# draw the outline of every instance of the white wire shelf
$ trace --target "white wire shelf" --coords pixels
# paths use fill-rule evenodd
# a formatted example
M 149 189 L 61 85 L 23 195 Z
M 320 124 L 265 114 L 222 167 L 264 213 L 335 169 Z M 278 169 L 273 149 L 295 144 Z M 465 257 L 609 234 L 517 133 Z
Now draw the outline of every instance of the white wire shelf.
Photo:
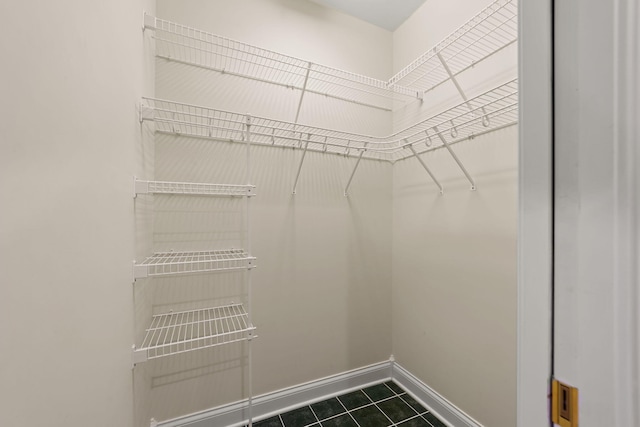
M 471 139 L 484 134 L 517 124 L 518 120 L 518 85 L 517 80 L 513 80 L 430 117 L 394 135 L 396 148 L 387 149 L 392 153 L 393 161 L 401 160 L 415 155 L 411 149 L 416 149 L 418 154 L 442 148 L 447 144 L 451 144 Z
M 156 56 L 170 60 L 204 68 L 226 74 L 239 76 L 251 79 L 382 109 L 390 110 L 398 103 L 402 104 L 419 96 L 418 91 L 398 84 L 389 87 L 389 82 L 314 63 L 186 26 L 154 17 L 146 14 L 144 20 L 144 28 L 154 30 L 156 43 Z
M 249 197 L 255 195 L 255 186 L 251 185 L 218 184 L 204 183 L 180 182 L 154 181 L 148 181 L 135 179 L 134 186 L 134 196 L 138 194 L 164 194 L 187 195 L 215 196 L 220 197 Z
M 483 10 L 431 49 L 423 54 L 395 75 L 389 81 L 390 87 L 399 84 L 423 91 L 431 90 L 444 82 L 477 64 L 495 53 L 516 42 L 518 36 L 517 5 L 515 0 L 497 0 Z
M 146 333 L 141 346 L 134 349 L 134 364 L 158 358 L 250 339 L 255 338 L 253 334 L 255 327 L 250 324 L 247 312 L 241 303 L 190 311 L 172 312 L 153 316 L 151 324 Z
M 158 252 L 147 258 L 142 263 L 134 263 L 134 279 L 150 277 L 196 273 L 250 269 L 255 267 L 255 262 L 256 258 L 251 256 L 242 249 L 228 249 L 224 250 L 220 250 L 185 252 Z
M 518 87 L 517 80 L 513 80 L 460 103 L 399 132 L 385 137 L 377 137 L 309 126 L 259 117 L 252 116 L 250 122 L 250 138 L 252 144 L 282 147 L 388 161 L 396 161 L 413 155 L 409 147 L 416 144 L 425 144 L 421 152 L 443 147 L 442 137 L 451 142 L 465 140 L 518 122 L 517 105 Z M 247 116 L 243 114 L 153 98 L 143 98 L 141 119 L 154 121 L 158 132 L 225 141 L 244 142 L 246 136 Z

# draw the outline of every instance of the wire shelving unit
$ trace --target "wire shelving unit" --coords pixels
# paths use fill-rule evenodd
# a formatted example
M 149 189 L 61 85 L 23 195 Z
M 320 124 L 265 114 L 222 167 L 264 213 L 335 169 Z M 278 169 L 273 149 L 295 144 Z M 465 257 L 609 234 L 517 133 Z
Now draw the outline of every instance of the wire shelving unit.
M 142 344 L 134 350 L 134 363 L 139 363 L 158 358 L 226 344 L 236 342 L 250 340 L 255 329 L 249 321 L 247 312 L 242 304 L 233 304 L 229 305 L 196 310 L 166 313 L 153 316 L 151 323 L 145 334 Z
M 139 263 L 134 261 L 133 268 L 134 284 L 136 279 L 188 274 L 239 271 L 244 271 L 245 304 L 236 304 L 188 311 L 172 312 L 153 316 L 142 343 L 139 347 L 133 346 L 133 365 L 157 358 L 240 341 L 249 341 L 249 377 L 251 377 L 251 340 L 256 337 L 251 314 L 251 272 L 255 265 L 256 258 L 250 255 L 250 200 L 255 194 L 255 186 L 250 183 L 251 172 L 250 161 L 251 142 L 250 131 L 251 120 L 246 116 L 243 128 L 246 151 L 246 184 L 223 184 L 143 180 L 134 177 L 134 199 L 140 194 L 147 194 L 228 197 L 242 197 L 245 201 L 245 249 L 220 249 L 203 251 L 165 252 L 157 252 Z
M 136 178 L 134 181 L 134 197 L 140 194 L 163 194 L 186 195 L 195 195 L 221 197 L 249 197 L 255 195 L 255 186 L 251 185 L 221 184 L 184 182 L 150 181 L 140 180 Z
M 246 235 L 250 237 L 249 200 L 255 189 L 250 183 L 250 145 L 288 148 L 302 152 L 292 190 L 295 195 L 307 151 L 338 155 L 354 159 L 355 163 L 344 191 L 346 195 L 362 158 L 392 162 L 416 158 L 442 193 L 444 189 L 429 168 L 423 155 L 434 150 L 447 150 L 475 190 L 475 182 L 452 148 L 454 144 L 518 123 L 518 82 L 514 79 L 471 98 L 467 97 L 457 80 L 458 76 L 488 58 L 514 44 L 517 39 L 517 0 L 496 0 L 430 50 L 419 57 L 387 81 L 377 79 L 330 67 L 255 46 L 145 14 L 143 29 L 153 31 L 156 57 L 219 73 L 296 90 L 299 94 L 297 112 L 290 122 L 168 100 L 143 97 L 140 107 L 140 122 L 153 121 L 157 133 L 247 144 L 247 185 L 235 185 L 135 180 L 135 194 L 169 194 L 246 197 Z M 252 341 L 255 337 L 251 314 L 251 271 L 255 266 L 255 258 L 250 255 L 250 241 L 248 237 L 245 248 L 196 252 L 164 252 L 154 254 L 140 263 L 134 263 L 134 278 L 222 271 L 246 270 L 245 282 L 247 293 L 246 303 L 196 310 L 154 315 L 141 345 L 133 350 L 134 363 L 239 341 L 248 341 L 248 412 L 251 425 L 252 391 Z M 390 112 L 417 100 L 423 100 L 424 94 L 449 81 L 456 86 L 462 101 L 396 133 L 386 136 L 376 136 L 305 125 L 297 122 L 305 95 L 309 93 Z
M 455 81 L 456 76 L 516 42 L 518 36 L 517 5 L 515 0 L 497 0 L 488 6 L 431 49 L 420 56 L 400 71 L 389 80 L 389 85 L 393 87 L 398 84 L 409 86 L 423 92 L 431 90 L 450 79 Z
M 424 93 L 451 79 L 458 86 L 456 76 L 511 45 L 517 41 L 517 5 L 515 0 L 496 0 L 431 49 L 420 56 L 387 81 L 373 78 L 301 59 L 148 15 L 144 15 L 144 28 L 155 31 L 156 56 L 165 59 L 285 87 L 301 91 L 300 103 L 307 92 L 390 111 L 416 99 L 422 99 Z M 296 120 L 300 109 L 299 104 Z

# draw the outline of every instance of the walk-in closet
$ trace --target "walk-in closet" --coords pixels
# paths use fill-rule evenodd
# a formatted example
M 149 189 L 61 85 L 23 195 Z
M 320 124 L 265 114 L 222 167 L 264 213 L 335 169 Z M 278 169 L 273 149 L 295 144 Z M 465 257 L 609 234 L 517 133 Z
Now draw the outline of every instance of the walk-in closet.
M 139 99 L 140 142 L 135 148 L 140 168 L 132 182 L 136 224 L 132 290 L 135 337 L 132 361 L 136 425 L 168 426 L 193 425 L 351 425 L 512 425 L 515 415 L 515 337 L 518 84 L 517 79 L 517 3 L 512 0 L 488 2 L 425 2 L 393 32 L 314 2 L 156 2 L 156 9 L 141 14 L 142 60 L 151 61 L 153 89 Z M 338 409 L 322 414 L 329 401 Z M 497 399 L 492 389 L 506 390 Z
M 513 427 L 516 417 L 516 352 L 519 82 L 518 77 L 518 0 L 419 0 L 350 6 L 327 0 L 143 0 L 103 3 L 70 1 L 42 4 L 34 12 L 21 3 L 1 5 L 11 33 L 2 43 L 8 77 L 3 83 L 3 129 L 9 129 L 2 171 L 19 190 L 7 192 L 6 206 L 21 206 L 3 240 L 20 256 L 8 256 L 3 330 L 10 343 L 0 373 L 12 397 L 0 424 L 20 427 L 48 422 L 50 426 L 189 427 L 470 426 Z
M 80 0 L 0 1 L 0 235 L 0 427 L 541 427 L 640 427 L 640 215 L 640 79 L 640 6 L 636 0 Z

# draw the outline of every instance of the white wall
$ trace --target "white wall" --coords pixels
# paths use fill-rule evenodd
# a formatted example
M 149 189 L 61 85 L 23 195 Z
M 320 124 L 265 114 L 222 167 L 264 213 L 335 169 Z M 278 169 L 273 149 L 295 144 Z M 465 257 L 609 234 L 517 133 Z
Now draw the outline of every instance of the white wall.
M 443 196 L 415 158 L 404 160 L 394 164 L 393 201 L 393 349 L 397 362 L 483 425 L 495 427 L 511 427 L 515 425 L 516 357 L 516 236 L 517 202 L 517 127 L 511 127 L 455 145 L 454 149 L 476 182 L 477 190 L 472 192 L 468 182 L 449 154 L 443 150 L 423 155 L 423 159 L 446 188 Z M 419 54 L 426 51 L 486 6 L 488 2 L 430 0 L 394 33 L 394 71 L 400 69 Z M 512 46 L 459 76 L 460 85 L 470 97 L 517 76 L 517 48 Z M 417 102 L 393 114 L 395 131 L 420 118 L 428 117 L 433 111 L 463 101 L 452 83 L 425 94 L 424 104 Z
M 442 196 L 415 158 L 394 165 L 393 232 L 393 351 L 397 362 L 468 414 L 486 426 L 513 426 L 515 422 L 516 262 L 517 152 L 517 129 L 513 126 L 456 146 L 456 152 L 476 181 L 478 189 L 472 192 L 462 173 L 444 150 L 422 157 L 441 180 L 446 192 Z
M 143 171 L 136 107 L 141 94 L 153 94 L 153 61 L 147 61 L 141 30 L 142 9 L 153 10 L 153 2 L 141 1 L 91 2 L 67 0 L 58 2 L 1 2 L 0 13 L 5 19 L 0 40 L 3 68 L 0 90 L 0 189 L 3 209 L 0 219 L 0 329 L 3 344 L 0 367 L 0 426 L 132 426 L 131 348 L 133 341 L 131 271 L 134 247 L 132 176 Z
M 388 359 L 391 354 L 391 163 L 362 160 L 347 198 L 342 194 L 356 160 L 342 156 L 307 153 L 295 197 L 291 194 L 301 151 L 257 146 L 252 151 L 253 184 L 257 186 L 257 196 L 252 199 L 252 253 L 259 258 L 253 276 L 253 315 L 259 338 L 254 341 L 254 395 L 269 392 Z M 159 1 L 157 16 L 333 66 L 372 75 L 390 73 L 391 33 L 305 1 L 270 1 L 204 2 L 195 0 L 182 2 Z M 140 425 L 150 417 L 163 420 L 246 398 L 246 344 L 235 344 L 155 361 L 136 368 L 138 415 Z M 293 121 L 299 94 L 287 89 L 157 59 L 156 92 L 157 97 Z M 242 243 L 242 205 L 234 201 L 155 197 L 154 245 L 156 249 L 215 246 Z M 155 143 L 155 179 L 205 182 L 244 182 L 244 145 L 156 134 Z M 216 305 L 242 295 L 241 274 L 215 274 L 178 279 L 154 280 L 140 287 L 151 287 L 150 302 L 155 312 L 202 304 Z M 306 94 L 299 122 L 370 133 L 388 134 L 391 129 L 390 113 Z

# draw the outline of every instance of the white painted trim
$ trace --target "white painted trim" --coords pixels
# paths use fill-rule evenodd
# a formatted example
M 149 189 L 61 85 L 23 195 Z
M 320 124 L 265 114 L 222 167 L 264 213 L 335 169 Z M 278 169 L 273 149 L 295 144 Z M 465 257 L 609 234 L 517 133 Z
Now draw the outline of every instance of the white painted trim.
M 441 419 L 450 427 L 483 427 L 482 425 L 394 361 L 392 356 L 390 360 L 277 391 L 258 396 L 253 399 L 253 422 L 257 421 L 345 393 L 390 380 L 394 381 L 403 388 L 415 399 Z M 246 425 L 248 417 L 247 401 L 243 400 L 185 416 L 156 423 L 152 427 L 215 427 L 222 426 L 237 427 Z
M 451 427 L 482 427 L 482 425 L 427 385 L 408 371 L 396 363 L 392 361 L 392 379 L 403 388 L 415 399 Z
M 615 264 L 613 286 L 614 314 L 614 343 L 613 426 L 640 426 L 640 409 L 637 403 L 640 399 L 640 315 L 639 271 L 637 267 L 640 254 L 640 224 L 637 216 L 640 211 L 640 168 L 640 151 L 637 145 L 640 140 L 640 126 L 638 119 L 640 112 L 640 85 L 637 79 L 640 68 L 640 29 L 640 7 L 637 0 L 616 0 L 614 4 L 614 104 L 614 239 L 614 260 Z
M 289 410 L 308 405 L 315 402 L 327 399 L 340 394 L 389 380 L 391 376 L 391 361 L 383 362 L 284 389 L 274 392 L 261 395 L 253 398 L 252 412 L 254 421 L 264 419 Z M 240 426 L 245 425 L 248 418 L 247 401 L 241 401 L 158 423 L 157 427 L 179 427 L 183 426 L 196 427 Z
M 551 371 L 551 308 L 552 266 L 552 167 L 552 1 L 519 0 L 519 7 L 519 181 L 518 242 L 517 387 L 517 427 L 534 427 L 549 426 L 548 403 L 549 378 Z

